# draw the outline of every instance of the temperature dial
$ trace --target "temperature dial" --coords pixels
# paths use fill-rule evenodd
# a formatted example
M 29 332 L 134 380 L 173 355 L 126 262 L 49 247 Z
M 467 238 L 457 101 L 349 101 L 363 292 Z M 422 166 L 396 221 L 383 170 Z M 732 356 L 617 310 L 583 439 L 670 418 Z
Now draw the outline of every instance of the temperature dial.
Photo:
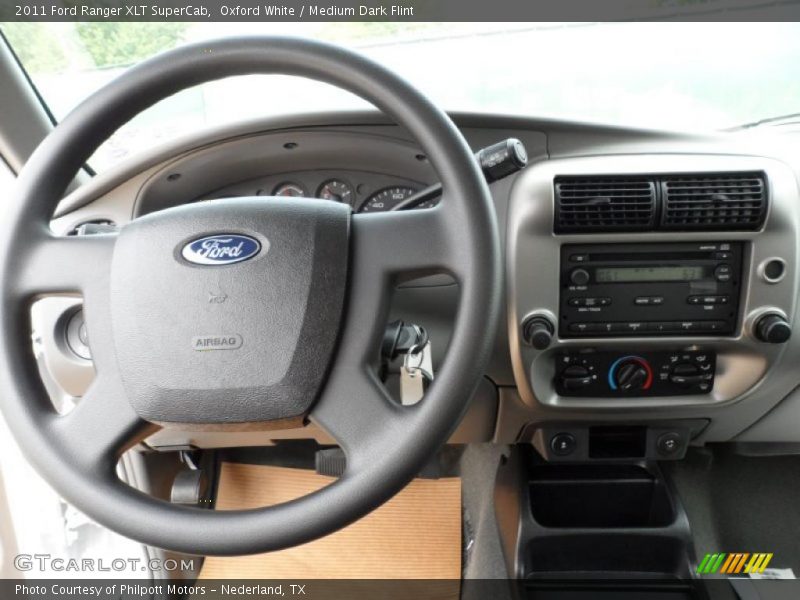
M 652 386 L 653 380 L 652 368 L 646 360 L 637 356 L 625 356 L 614 361 L 609 369 L 608 376 L 608 382 L 611 389 L 629 392 L 630 391 L 643 391 L 647 390 Z

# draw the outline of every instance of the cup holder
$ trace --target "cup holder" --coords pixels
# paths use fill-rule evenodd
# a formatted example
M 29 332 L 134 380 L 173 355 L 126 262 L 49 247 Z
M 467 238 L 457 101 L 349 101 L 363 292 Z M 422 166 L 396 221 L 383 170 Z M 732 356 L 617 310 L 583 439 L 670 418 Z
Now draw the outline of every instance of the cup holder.
M 676 514 L 668 493 L 662 480 L 644 468 L 636 465 L 610 465 L 601 467 L 593 465 L 560 465 L 556 468 L 546 465 L 532 468 L 530 482 L 530 499 L 532 515 L 535 521 L 543 527 L 554 528 L 625 528 L 664 527 L 669 525 L 675 520 Z

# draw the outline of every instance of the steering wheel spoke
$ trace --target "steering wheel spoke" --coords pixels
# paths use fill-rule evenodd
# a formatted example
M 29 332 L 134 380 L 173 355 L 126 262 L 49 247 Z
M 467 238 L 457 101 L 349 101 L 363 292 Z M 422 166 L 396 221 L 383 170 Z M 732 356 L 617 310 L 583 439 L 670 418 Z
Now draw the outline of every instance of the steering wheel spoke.
M 107 285 L 113 251 L 116 239 L 116 234 L 102 234 L 86 236 L 55 236 L 48 232 L 31 246 L 31 250 L 25 258 L 25 264 L 17 273 L 17 287 L 20 294 L 26 296 L 64 294 L 84 292 L 92 286 Z
M 353 263 L 351 271 L 363 270 L 372 273 L 372 276 L 406 279 L 450 270 L 454 262 L 453 251 L 445 214 L 441 207 L 429 209 L 376 213 L 355 214 L 352 221 Z
M 324 392 L 311 413 L 310 419 L 333 437 L 346 453 L 348 471 L 359 471 L 363 463 L 370 460 L 377 446 L 381 444 L 391 437 L 391 430 L 402 425 L 404 418 L 403 409 L 394 403 L 377 378 L 368 367 L 361 366 L 348 361 L 350 364 L 336 364 Z
M 63 438 L 65 446 L 70 448 L 72 454 L 71 458 L 87 468 L 113 470 L 119 456 L 126 450 L 157 429 L 154 425 L 144 421 L 137 415 L 127 399 L 121 381 L 112 375 L 107 374 L 96 377 L 87 392 L 67 415 L 57 418 L 54 427 L 55 433 Z
M 349 287 L 349 300 L 338 352 L 325 389 L 310 417 L 333 437 L 345 451 L 348 459 L 348 470 L 358 471 L 362 462 L 374 460 L 377 448 L 386 444 L 408 419 L 408 410 L 394 402 L 376 375 L 380 343 L 385 329 L 392 289 L 398 281 L 443 271 L 452 263 L 443 213 L 438 209 L 419 210 L 355 215 L 352 222 L 352 254 Z

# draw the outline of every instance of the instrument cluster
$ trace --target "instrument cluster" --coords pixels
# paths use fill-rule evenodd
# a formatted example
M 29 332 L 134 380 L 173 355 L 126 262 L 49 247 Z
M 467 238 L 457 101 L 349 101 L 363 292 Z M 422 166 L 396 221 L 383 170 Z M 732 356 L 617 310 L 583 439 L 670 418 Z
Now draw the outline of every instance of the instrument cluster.
M 428 183 L 415 181 L 399 177 L 367 172 L 349 171 L 345 172 L 333 171 L 302 171 L 280 175 L 272 175 L 259 179 L 232 185 L 209 194 L 201 199 L 212 199 L 247 196 L 263 196 L 301 198 L 315 198 L 348 204 L 356 212 L 387 212 L 401 202 L 429 185 Z M 438 200 L 432 200 L 422 204 L 419 208 L 429 208 L 435 206 Z

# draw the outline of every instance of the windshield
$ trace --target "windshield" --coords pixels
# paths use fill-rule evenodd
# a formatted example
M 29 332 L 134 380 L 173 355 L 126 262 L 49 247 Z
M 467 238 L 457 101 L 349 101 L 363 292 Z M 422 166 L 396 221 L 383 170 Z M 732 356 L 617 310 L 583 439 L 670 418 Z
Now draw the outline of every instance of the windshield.
M 7 23 L 1 27 L 56 119 L 61 119 L 84 98 L 140 60 L 182 44 L 235 35 L 264 34 L 298 35 L 335 42 L 354 48 L 404 76 L 445 109 L 573 119 L 636 126 L 690 130 L 722 129 L 783 114 L 797 113 L 800 106 L 800 79 L 796 76 L 800 57 L 800 25 L 785 23 L 581 23 L 543 24 L 521 23 L 149 23 L 95 22 L 87 23 Z M 99 171 L 138 151 L 203 127 L 252 118 L 312 111 L 367 108 L 366 104 L 351 95 L 321 84 L 290 77 L 253 76 L 234 78 L 190 89 L 162 102 L 119 130 L 93 157 L 90 165 Z

